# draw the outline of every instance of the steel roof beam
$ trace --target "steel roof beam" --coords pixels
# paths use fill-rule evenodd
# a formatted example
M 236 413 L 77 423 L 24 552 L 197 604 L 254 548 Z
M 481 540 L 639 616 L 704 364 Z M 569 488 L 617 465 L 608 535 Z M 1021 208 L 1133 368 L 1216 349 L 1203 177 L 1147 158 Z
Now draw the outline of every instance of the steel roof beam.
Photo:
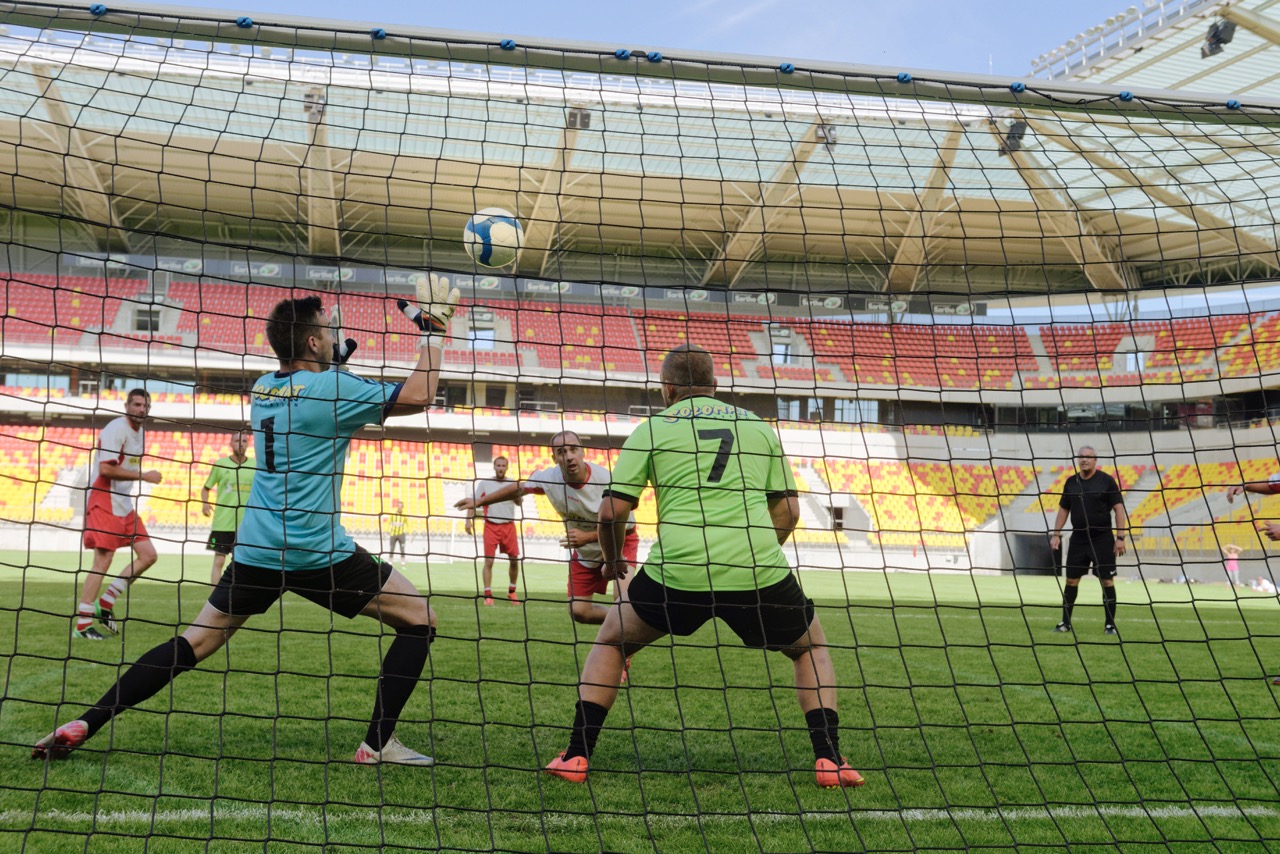
M 1193 220 L 1206 236 L 1211 237 L 1230 249 L 1232 253 L 1250 258 L 1273 268 L 1280 269 L 1280 259 L 1276 244 L 1250 233 L 1239 226 L 1221 218 L 1207 210 L 1203 205 L 1197 205 L 1189 198 L 1142 179 L 1134 170 L 1097 152 L 1085 149 L 1069 133 L 1049 134 L 1045 126 L 1048 120 L 1025 115 L 1024 119 L 1039 134 L 1047 136 L 1055 142 L 1080 156 L 1093 167 L 1142 192 L 1153 201 Z
M 31 68 L 38 88 L 38 95 L 50 116 L 49 136 L 58 150 L 49 153 L 61 160 L 65 190 L 84 224 L 106 250 L 129 250 L 128 233 L 113 203 L 111 164 L 90 152 L 89 133 L 77 126 L 59 89 L 56 69 L 39 63 Z
M 949 175 L 964 134 L 964 126 L 957 123 L 944 139 L 938 151 L 937 159 L 927 178 L 915 210 L 897 245 L 885 284 L 885 291 L 896 293 L 914 291 L 927 259 L 927 247 L 933 227 L 941 215 L 943 194 L 949 182 Z
M 552 162 L 546 168 L 530 213 L 523 221 L 527 224 L 517 269 L 528 274 L 544 277 L 551 266 L 552 248 L 560 231 L 562 220 L 562 207 L 561 194 L 565 188 L 566 171 L 571 153 L 576 147 L 579 129 L 568 127 L 566 110 L 566 125 L 562 130 Z
M 1074 204 L 1063 187 L 1048 178 L 1044 168 L 1030 152 L 1020 150 L 1007 153 L 1037 205 L 1037 217 L 1048 223 L 1083 271 L 1090 284 L 1098 290 L 1128 290 L 1137 286 L 1139 280 L 1130 267 L 1118 258 L 1114 240 L 1098 233 Z M 991 125 L 992 136 L 998 141 L 1002 140 L 1000 127 Z
M 827 125 L 819 121 L 810 125 L 806 131 L 793 145 L 791 158 L 783 163 L 769 180 L 760 184 L 758 192 L 746 208 L 740 210 L 738 224 L 731 228 L 726 220 L 724 244 L 707 267 L 700 282 L 702 287 L 717 282 L 731 289 L 739 281 L 746 267 L 764 245 L 769 229 L 783 211 L 783 206 L 793 201 L 799 193 L 800 174 L 820 143 L 820 131 Z

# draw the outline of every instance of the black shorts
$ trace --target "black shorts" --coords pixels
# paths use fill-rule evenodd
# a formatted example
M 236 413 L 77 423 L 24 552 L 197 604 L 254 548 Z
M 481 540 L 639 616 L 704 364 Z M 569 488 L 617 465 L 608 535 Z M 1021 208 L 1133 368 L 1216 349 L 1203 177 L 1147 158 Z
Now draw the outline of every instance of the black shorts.
M 628 586 L 627 599 L 643 621 L 655 629 L 677 636 L 690 636 L 712 618 L 720 618 L 749 647 L 776 650 L 790 647 L 807 632 L 815 614 L 813 601 L 806 597 L 794 575 L 789 575 L 781 581 L 757 590 L 735 591 L 685 591 L 667 587 L 654 580 L 642 568 Z
M 209 550 L 221 555 L 228 555 L 233 552 L 236 541 L 236 531 L 233 530 L 211 531 L 206 547 Z
M 398 547 L 402 556 L 406 556 L 406 534 L 395 534 L 390 536 L 389 548 L 389 552 L 394 554 Z
M 1091 569 L 1100 580 L 1111 579 L 1117 575 L 1114 536 L 1110 533 L 1089 534 L 1084 532 L 1074 532 L 1070 538 L 1065 560 L 1065 569 L 1068 579 L 1079 579 L 1089 574 Z
M 390 565 L 358 546 L 355 554 L 339 563 L 323 569 L 285 571 L 252 566 L 232 561 L 208 598 L 209 604 L 224 614 L 239 617 L 253 616 L 266 612 L 287 590 L 346 618 L 354 618 L 379 593 L 394 571 Z

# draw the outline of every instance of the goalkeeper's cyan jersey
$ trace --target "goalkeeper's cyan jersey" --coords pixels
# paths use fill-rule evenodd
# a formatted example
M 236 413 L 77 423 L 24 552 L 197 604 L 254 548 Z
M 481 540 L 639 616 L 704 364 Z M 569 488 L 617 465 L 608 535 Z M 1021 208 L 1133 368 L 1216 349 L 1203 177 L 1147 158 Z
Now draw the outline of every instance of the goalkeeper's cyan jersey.
M 371 381 L 344 371 L 268 373 L 257 380 L 252 390 L 251 413 L 257 468 L 246 513 L 239 530 L 234 555 L 236 562 L 265 568 L 289 570 L 324 568 L 352 556 L 356 546 L 339 521 L 344 466 L 352 435 L 365 425 L 380 423 L 399 395 L 400 384 Z

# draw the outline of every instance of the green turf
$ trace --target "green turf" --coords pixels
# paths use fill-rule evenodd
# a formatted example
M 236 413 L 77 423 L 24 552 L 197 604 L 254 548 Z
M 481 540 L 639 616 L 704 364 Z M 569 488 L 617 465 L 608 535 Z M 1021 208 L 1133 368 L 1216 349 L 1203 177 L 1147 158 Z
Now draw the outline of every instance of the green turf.
M 1120 585 L 1122 643 L 1103 635 L 1097 584 L 1086 581 L 1073 637 L 1053 634 L 1059 596 L 1055 579 L 950 575 L 811 572 L 802 580 L 820 607 L 841 682 L 843 750 L 869 782 L 857 791 L 822 791 L 812 784 L 811 753 L 785 659 L 717 643 L 714 629 L 640 653 L 599 744 L 589 786 L 574 786 L 536 772 L 565 745 L 578 669 L 594 631 L 575 631 L 563 604 L 563 566 L 527 566 L 528 604 L 483 608 L 473 599 L 476 571 L 468 564 L 409 570 L 440 615 L 441 638 L 398 732 L 405 742 L 437 757 L 435 769 L 359 769 L 348 762 L 363 733 L 380 652 L 376 623 L 338 620 L 331 635 L 329 614 L 295 597 L 254 621 L 220 653 L 102 733 L 65 763 L 29 762 L 29 743 L 100 696 L 122 665 L 171 635 L 176 621 L 193 617 L 204 600 L 206 559 L 189 559 L 184 582 L 177 559 L 167 558 L 129 594 L 124 641 L 71 644 L 67 631 L 82 554 L 0 553 L 0 658 L 5 676 L 0 738 L 8 758 L 0 762 L 0 851 L 184 851 L 418 849 L 544 851 L 852 851 L 1093 845 L 1139 851 L 1191 846 L 1247 851 L 1280 844 L 1280 709 L 1265 668 L 1280 663 L 1280 613 L 1274 597 L 1236 599 L 1224 586 Z

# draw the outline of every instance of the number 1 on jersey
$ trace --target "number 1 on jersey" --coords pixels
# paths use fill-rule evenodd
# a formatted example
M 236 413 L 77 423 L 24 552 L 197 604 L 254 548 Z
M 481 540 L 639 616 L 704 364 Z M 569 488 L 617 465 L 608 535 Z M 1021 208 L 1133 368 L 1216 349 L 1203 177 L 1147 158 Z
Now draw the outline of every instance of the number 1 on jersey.
M 262 419 L 261 425 L 264 436 L 264 453 L 266 470 L 269 472 L 276 472 L 275 450 L 274 446 L 275 432 L 274 426 L 275 416 Z
M 700 439 L 717 439 L 720 443 L 715 459 L 707 479 L 707 483 L 718 483 L 722 478 L 735 441 L 735 434 L 729 429 L 710 429 L 708 430 L 698 430 L 697 434 Z

